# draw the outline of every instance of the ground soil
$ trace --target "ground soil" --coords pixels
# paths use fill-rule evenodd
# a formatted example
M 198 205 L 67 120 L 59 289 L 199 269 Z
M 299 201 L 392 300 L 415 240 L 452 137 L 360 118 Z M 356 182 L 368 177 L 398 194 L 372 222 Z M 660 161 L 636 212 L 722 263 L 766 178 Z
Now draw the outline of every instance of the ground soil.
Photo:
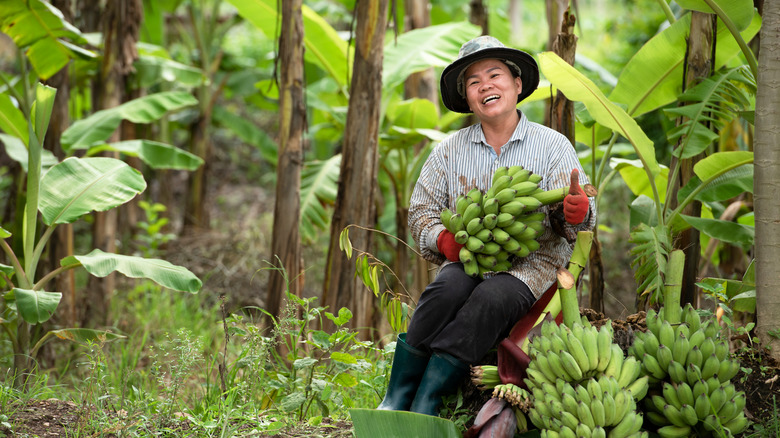
M 72 436 L 74 430 L 82 430 L 89 421 L 90 411 L 72 402 L 53 399 L 45 400 L 31 400 L 21 405 L 15 405 L 11 420 L 14 424 L 13 430 L 0 426 L 0 437 L 61 437 Z M 751 420 L 760 426 L 776 418 L 776 397 L 780 394 L 780 365 L 767 354 L 757 349 L 743 347 L 736 352 L 743 369 L 732 381 L 739 391 L 744 391 L 747 396 L 746 413 Z M 238 436 L 265 438 L 301 438 L 306 437 L 339 438 L 353 437 L 351 422 L 326 418 L 318 425 L 298 424 L 272 434 L 257 434 L 246 428 L 246 434 Z M 644 330 L 644 312 L 630 316 L 624 320 L 607 320 L 602 314 L 582 309 L 596 326 L 611 321 L 616 334 L 616 340 L 625 350 L 631 344 L 635 330 Z M 490 396 L 488 392 L 479 390 L 469 383 L 461 386 L 464 404 L 462 409 L 476 414 Z M 166 426 L 172 432 L 163 436 L 197 436 L 184 415 L 178 419 L 170 422 Z M 87 434 L 82 436 L 116 437 L 116 431 L 92 431 L 93 435 Z M 117 421 L 125 427 L 132 427 L 136 421 Z M 489 356 L 485 363 L 495 363 L 495 356 Z M 733 339 L 733 343 L 739 343 L 740 339 Z

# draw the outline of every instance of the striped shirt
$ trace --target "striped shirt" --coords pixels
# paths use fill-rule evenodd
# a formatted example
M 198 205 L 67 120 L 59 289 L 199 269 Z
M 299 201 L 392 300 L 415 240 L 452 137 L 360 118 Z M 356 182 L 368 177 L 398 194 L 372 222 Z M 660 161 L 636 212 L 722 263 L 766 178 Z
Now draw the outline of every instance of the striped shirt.
M 457 197 L 476 187 L 485 192 L 491 185 L 493 174 L 498 167 L 520 165 L 543 178 L 538 186 L 546 191 L 570 185 L 570 172 L 576 167 L 579 171 L 580 184 L 587 184 L 588 180 L 569 141 L 559 132 L 528 120 L 519 110 L 520 120 L 511 138 L 501 149 L 498 155 L 486 141 L 481 124 L 476 124 L 451 134 L 433 149 L 423 167 L 410 199 L 409 218 L 410 231 L 424 258 L 443 267 L 451 262 L 438 252 L 437 237 L 445 229 L 440 219 L 440 213 L 445 207 L 455 212 L 455 202 Z M 537 238 L 541 248 L 524 258 L 515 258 L 512 269 L 508 272 L 527 284 L 537 298 L 556 281 L 556 272 L 559 267 L 566 267 L 574 247 L 551 229 L 548 217 L 545 221 L 545 232 Z M 567 233 L 593 229 L 596 219 L 595 201 L 591 197 L 589 214 L 581 224 L 574 226 L 567 224 Z M 541 208 L 547 213 L 556 208 L 555 204 Z

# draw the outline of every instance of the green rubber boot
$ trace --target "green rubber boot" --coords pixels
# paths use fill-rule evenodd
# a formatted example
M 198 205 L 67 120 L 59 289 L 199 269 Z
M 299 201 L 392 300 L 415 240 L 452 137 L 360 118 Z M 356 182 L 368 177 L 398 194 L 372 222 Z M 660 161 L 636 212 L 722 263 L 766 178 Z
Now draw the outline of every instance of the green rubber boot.
M 470 369 L 469 365 L 446 353 L 434 353 L 430 360 L 411 406 L 411 411 L 433 416 L 438 416 L 438 412 L 443 402 L 442 397 L 456 393 L 460 381 L 466 377 Z
M 377 409 L 382 410 L 400 410 L 405 411 L 409 410 L 429 361 L 431 355 L 412 347 L 406 343 L 406 333 L 401 333 L 398 337 L 387 391 L 383 400 Z

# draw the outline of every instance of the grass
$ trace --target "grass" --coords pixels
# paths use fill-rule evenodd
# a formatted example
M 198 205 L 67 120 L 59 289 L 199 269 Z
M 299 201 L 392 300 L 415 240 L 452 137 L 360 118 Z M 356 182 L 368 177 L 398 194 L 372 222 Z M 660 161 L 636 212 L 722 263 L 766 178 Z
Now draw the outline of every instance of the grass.
M 345 309 L 334 315 L 319 307 L 314 298 L 300 299 L 291 296 L 284 316 L 269 328 L 264 328 L 249 311 L 223 316 L 220 304 L 204 305 L 205 296 L 172 293 L 147 282 L 139 282 L 126 292 L 118 292 L 112 301 L 112 330 L 126 337 L 116 341 L 75 346 L 61 341 L 55 345 L 57 360 L 53 368 L 35 373 L 23 391 L 12 388 L 10 376 L 0 377 L 0 424 L 13 431 L 15 409 L 34 399 L 56 398 L 74 402 L 81 408 L 81 422 L 68 431 L 68 436 L 79 437 L 112 430 L 123 431 L 122 436 L 145 436 L 168 430 L 160 436 L 181 436 L 184 430 L 192 436 L 233 436 L 238 429 L 261 431 L 277 430 L 299 422 L 317 423 L 326 417 L 346 419 L 350 407 L 374 407 L 384 390 L 388 351 L 356 339 L 356 333 L 343 327 L 352 314 Z M 341 327 L 333 334 L 315 328 L 326 317 Z

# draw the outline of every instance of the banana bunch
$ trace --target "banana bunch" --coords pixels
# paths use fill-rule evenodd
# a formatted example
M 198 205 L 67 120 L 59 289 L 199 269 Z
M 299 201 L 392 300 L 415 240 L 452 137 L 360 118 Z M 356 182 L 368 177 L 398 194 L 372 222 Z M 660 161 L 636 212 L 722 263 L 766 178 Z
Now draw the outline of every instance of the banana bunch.
M 553 438 L 586 437 L 647 437 L 647 432 L 640 432 L 644 417 L 637 410 L 637 404 L 630 390 L 622 387 L 614 377 L 603 375 L 598 378 L 591 378 L 582 383 L 574 384 L 560 379 L 556 380 L 554 386 L 545 383 L 542 387 L 535 387 L 532 392 L 534 405 L 528 412 L 528 419 L 541 430 L 541 436 Z
M 445 208 L 440 215 L 441 220 L 447 230 L 455 234 L 455 241 L 464 245 L 459 254 L 460 259 L 467 274 L 475 277 L 487 272 L 507 271 L 512 265 L 512 257 L 525 257 L 540 247 L 539 242 L 535 239 L 544 232 L 543 222 L 546 216 L 544 212 L 532 212 L 541 206 L 562 200 L 561 190 L 545 192 L 538 188 L 541 176 L 534 174 L 520 165 L 498 168 L 492 177 L 492 186 L 483 194 L 477 187 L 456 199 L 454 212 Z
M 494 386 L 492 397 L 497 398 L 504 399 L 513 406 L 517 406 L 522 408 L 527 409 L 531 395 L 528 391 L 514 384 L 510 383 L 502 384 L 504 383 Z
M 498 371 L 498 367 L 495 365 L 479 365 L 475 366 L 471 366 L 470 373 L 471 382 L 480 390 L 493 389 L 502 383 Z
M 526 371 L 528 377 L 525 382 L 533 397 L 534 406 L 527 413 L 532 423 L 542 430 L 542 437 L 644 437 L 648 433 L 640 431 L 644 418 L 637 410 L 636 401 L 641 399 L 647 394 L 649 377 L 641 375 L 641 364 L 633 357 L 625 357 L 619 345 L 613 343 L 613 335 L 611 324 L 605 324 L 598 330 L 583 318 L 583 323 L 569 327 L 549 321 L 542 324 L 540 336 L 534 336 L 529 349 L 531 360 Z
M 713 436 L 732 435 L 741 432 L 747 427 L 748 421 L 743 412 L 746 402 L 745 393 L 737 391 L 730 381 L 739 371 L 739 362 L 731 358 L 727 342 L 720 337 L 720 327 L 715 320 L 702 321 L 697 311 L 689 303 L 683 310 L 683 321 L 675 327 L 663 318 L 663 307 L 657 312 L 651 309 L 647 312 L 646 321 L 648 331 L 637 333 L 629 354 L 642 362 L 642 374 L 650 378 L 652 389 L 645 401 L 648 419 L 659 427 L 658 434 L 662 437 Z

